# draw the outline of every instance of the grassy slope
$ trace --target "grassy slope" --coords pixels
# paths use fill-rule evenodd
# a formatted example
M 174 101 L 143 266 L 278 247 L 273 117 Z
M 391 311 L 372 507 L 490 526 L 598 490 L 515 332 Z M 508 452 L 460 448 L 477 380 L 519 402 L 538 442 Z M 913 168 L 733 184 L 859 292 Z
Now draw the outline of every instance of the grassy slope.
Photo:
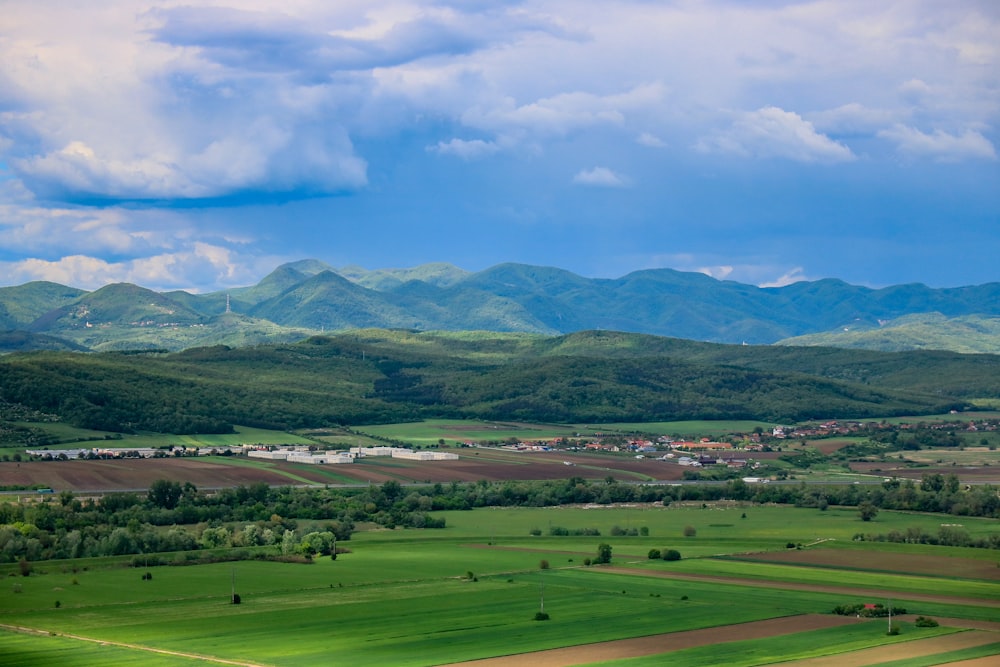
M 258 562 L 152 569 L 154 579 L 142 582 L 136 569 L 91 569 L 72 572 L 68 562 L 39 565 L 48 573 L 4 580 L 21 584 L 22 592 L 14 594 L 8 585 L 0 593 L 0 623 L 16 623 L 46 630 L 278 665 L 327 665 L 332 657 L 354 665 L 423 665 L 803 613 L 822 613 L 845 601 L 842 595 L 613 574 L 596 567 L 580 568 L 581 554 L 594 554 L 598 540 L 613 544 L 616 565 L 629 565 L 631 551 L 643 553 L 650 546 L 678 545 L 686 554 L 777 548 L 807 531 L 819 511 L 793 508 L 754 508 L 743 523 L 719 510 L 549 509 L 446 512 L 450 527 L 443 530 L 358 533 L 338 560 L 320 559 L 310 566 Z M 781 641 L 763 641 L 758 648 L 786 657 L 803 656 L 803 648 L 822 635 L 826 653 L 892 641 L 881 633 L 863 637 L 850 625 L 841 632 L 808 633 Z M 583 523 L 650 526 L 650 538 L 529 538 L 527 531 L 550 516 L 567 526 Z M 0 655 L 33 656 L 19 664 L 60 664 L 42 657 L 65 655 L 65 643 L 0 632 Z M 650 562 L 640 556 L 637 571 L 714 565 L 717 560 L 684 560 L 678 563 Z M 834 513 L 822 532 L 832 535 L 846 534 L 860 521 Z M 983 616 L 976 608 L 951 605 L 924 605 L 938 615 Z M 696 538 L 684 542 L 677 527 L 711 516 Z M 112 663 L 88 646 L 73 664 L 86 666 Z M 793 582 L 804 568 L 774 566 L 769 578 Z M 548 623 L 532 622 L 543 584 Z M 939 595 L 959 592 L 962 582 L 939 579 Z M 729 537 L 710 537 L 711 524 L 732 523 Z M 234 574 L 243 605 L 227 605 Z M 482 547 L 493 538 L 502 547 L 533 545 L 517 549 Z M 901 577 L 889 583 L 911 587 L 913 578 Z M 541 558 L 551 561 L 552 570 L 538 571 Z M 479 581 L 463 581 L 465 571 L 474 571 Z M 880 575 L 871 575 L 871 584 L 881 586 Z M 850 586 L 862 581 L 862 573 L 851 578 Z M 17 567 L 5 564 L 0 574 Z M 840 573 L 824 582 L 840 581 Z

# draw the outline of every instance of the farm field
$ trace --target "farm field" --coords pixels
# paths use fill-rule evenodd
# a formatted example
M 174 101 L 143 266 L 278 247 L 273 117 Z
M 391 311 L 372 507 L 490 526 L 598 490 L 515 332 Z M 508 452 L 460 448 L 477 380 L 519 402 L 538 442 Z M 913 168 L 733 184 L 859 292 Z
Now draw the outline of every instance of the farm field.
M 403 483 L 468 482 L 482 480 L 531 480 L 564 479 L 570 475 L 600 480 L 610 475 L 625 481 L 675 481 L 681 479 L 684 467 L 651 459 L 640 461 L 628 456 L 600 455 L 577 453 L 514 452 L 475 448 L 458 449 L 460 460 L 423 462 L 371 456 L 351 464 L 322 466 L 230 457 L 184 457 L 180 458 L 10 462 L 0 463 L 0 486 L 43 486 L 59 490 L 86 491 L 111 491 L 145 489 L 157 479 L 191 482 L 201 489 L 265 482 L 272 485 L 305 484 L 379 484 L 391 480 Z
M 441 665 L 490 658 L 476 665 L 678 664 L 759 664 L 826 657 L 849 666 L 853 655 L 885 647 L 912 647 L 912 655 L 995 655 L 1000 644 L 1000 581 L 981 574 L 987 563 L 996 568 L 996 552 L 967 549 L 849 541 L 863 525 L 853 510 L 699 504 L 691 507 L 646 505 L 484 509 L 433 513 L 446 520 L 446 528 L 357 531 L 336 560 L 318 557 L 310 564 L 252 561 L 147 569 L 110 565 L 114 560 L 39 562 L 30 577 L 17 576 L 17 563 L 0 565 L 0 665 L 187 665 L 196 664 L 291 665 Z M 861 619 L 829 613 L 839 604 L 883 601 L 889 596 L 910 615 L 898 621 L 900 635 L 887 636 L 885 619 Z M 883 511 L 864 528 L 883 531 L 901 525 L 938 526 L 941 516 Z M 584 564 L 602 541 L 613 547 L 611 566 Z M 549 526 L 597 529 L 601 536 L 550 536 Z M 650 548 L 680 550 L 681 561 L 649 560 Z M 917 628 L 913 622 L 918 613 L 950 620 L 935 628 Z M 995 521 L 965 522 L 971 534 L 995 529 Z M 612 535 L 614 527 L 644 527 L 648 535 Z M 867 567 L 898 561 L 897 575 Z M 233 589 L 241 595 L 241 605 L 229 604 Z M 551 620 L 533 619 L 543 605 Z M 685 526 L 696 527 L 696 535 L 684 538 Z M 788 542 L 803 543 L 802 549 L 786 549 Z M 760 561 L 723 560 L 721 556 Z

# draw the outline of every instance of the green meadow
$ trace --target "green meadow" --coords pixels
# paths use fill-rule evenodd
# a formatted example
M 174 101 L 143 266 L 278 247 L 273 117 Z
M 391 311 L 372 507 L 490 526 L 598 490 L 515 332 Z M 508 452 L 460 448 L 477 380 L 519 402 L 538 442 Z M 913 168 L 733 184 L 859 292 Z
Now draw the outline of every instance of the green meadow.
M 145 570 L 114 559 L 39 562 L 30 576 L 20 576 L 17 563 L 0 566 L 0 625 L 36 629 L 37 635 L 0 628 L 0 665 L 190 665 L 200 657 L 264 665 L 430 665 L 803 614 L 827 614 L 838 604 L 868 601 L 849 594 L 797 588 L 793 583 L 872 588 L 887 591 L 912 613 L 1000 621 L 1000 584 L 945 576 L 912 576 L 723 560 L 719 556 L 786 549 L 787 542 L 851 543 L 849 548 L 870 550 L 874 563 L 911 546 L 897 544 L 884 556 L 876 542 L 849 542 L 857 531 L 903 525 L 937 526 L 940 516 L 880 512 L 875 522 L 861 523 L 856 512 L 783 507 L 698 507 L 513 508 L 442 512 L 448 527 L 434 530 L 394 529 L 356 532 L 337 559 L 318 558 L 310 564 L 252 561 L 147 568 L 152 578 L 142 579 Z M 904 623 L 901 636 L 886 637 L 884 622 L 874 622 L 670 653 L 670 664 L 703 665 L 710 647 L 719 664 L 753 665 L 833 653 L 953 632 L 955 628 L 919 629 Z M 614 570 L 598 565 L 585 565 L 603 541 L 611 545 Z M 681 561 L 648 560 L 650 548 L 675 548 L 683 554 Z M 550 526 L 601 531 L 599 536 L 550 536 Z M 739 577 L 738 583 L 664 576 L 672 574 Z M 623 665 L 664 664 L 662 655 L 614 662 Z M 958 596 L 967 599 L 921 602 L 906 595 Z M 611 535 L 614 528 L 644 528 L 648 535 Z M 969 532 L 995 529 L 995 525 L 964 521 Z M 940 553 L 953 557 L 974 550 L 947 548 Z M 533 620 L 543 604 L 549 621 Z M 241 595 L 240 605 L 230 604 L 233 589 Z M 684 537 L 686 526 L 696 527 L 694 537 Z

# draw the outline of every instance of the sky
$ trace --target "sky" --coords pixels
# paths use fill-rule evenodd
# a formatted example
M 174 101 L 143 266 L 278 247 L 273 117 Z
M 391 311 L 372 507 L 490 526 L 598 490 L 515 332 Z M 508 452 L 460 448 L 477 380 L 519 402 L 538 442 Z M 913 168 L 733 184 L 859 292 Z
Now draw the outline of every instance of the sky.
M 3 0 L 0 15 L 0 286 L 43 279 L 90 290 L 115 281 L 200 293 L 253 284 L 283 262 L 315 257 L 337 267 L 402 268 L 443 261 L 473 272 L 506 262 L 558 267 L 589 277 L 615 278 L 642 269 L 672 268 L 766 287 L 831 277 L 871 287 L 918 282 L 941 288 L 1000 281 L 1000 3 L 990 0 L 702 0 L 335 0 L 105 1 Z

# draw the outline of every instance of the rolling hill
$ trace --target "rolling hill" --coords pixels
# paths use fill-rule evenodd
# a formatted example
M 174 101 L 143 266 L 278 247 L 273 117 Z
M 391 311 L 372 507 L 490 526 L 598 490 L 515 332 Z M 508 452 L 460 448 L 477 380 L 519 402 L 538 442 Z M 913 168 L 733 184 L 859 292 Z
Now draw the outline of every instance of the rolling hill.
M 224 346 L 193 348 L 177 353 L 100 353 L 85 355 L 67 352 L 14 353 L 0 357 L 0 400 L 64 418 L 79 426 L 112 431 L 229 432 L 235 424 L 283 429 L 382 422 L 437 417 L 576 423 L 724 418 L 795 421 L 812 418 L 857 418 L 936 413 L 967 407 L 971 398 L 1000 398 L 1000 356 L 931 352 L 896 353 L 768 346 L 723 345 L 616 332 L 592 331 L 559 336 L 512 333 L 425 332 L 367 329 L 311 338 L 292 344 L 232 348 Z

